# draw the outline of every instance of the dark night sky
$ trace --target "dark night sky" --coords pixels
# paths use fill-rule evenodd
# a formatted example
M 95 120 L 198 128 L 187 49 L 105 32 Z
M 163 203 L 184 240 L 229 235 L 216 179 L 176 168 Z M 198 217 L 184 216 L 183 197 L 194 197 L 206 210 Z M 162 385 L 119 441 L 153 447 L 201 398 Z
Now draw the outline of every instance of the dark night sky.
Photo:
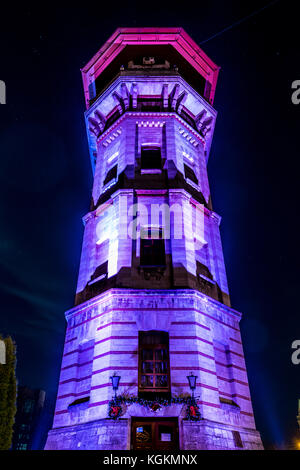
M 268 0 L 246 2 L 200 1 L 196 2 L 124 2 L 122 7 L 115 4 L 110 9 L 99 2 L 70 7 L 41 3 L 37 6 L 23 5 L 1 13 L 0 79 L 7 83 L 7 104 L 0 106 L 0 285 L 1 299 L 0 332 L 14 336 L 18 347 L 17 374 L 20 384 L 41 388 L 54 395 L 57 386 L 65 329 L 64 311 L 73 306 L 83 231 L 81 218 L 89 209 L 92 179 L 84 121 L 84 103 L 80 69 L 119 26 L 182 26 L 221 68 L 214 107 L 219 111 L 209 163 L 209 174 L 214 208 L 222 217 L 221 231 L 232 305 L 244 315 L 241 325 L 244 347 L 257 426 L 266 442 L 277 445 L 294 435 L 296 428 L 297 400 L 300 396 L 299 367 L 291 363 L 291 342 L 300 338 L 298 299 L 299 235 L 298 231 L 299 173 L 298 155 L 300 106 L 293 105 L 291 99 L 291 83 L 300 77 L 299 15 L 295 10 L 295 2 L 278 1 L 263 9 Z M 236 22 L 235 26 L 202 44 L 208 38 Z M 241 23 L 240 19 L 262 9 Z

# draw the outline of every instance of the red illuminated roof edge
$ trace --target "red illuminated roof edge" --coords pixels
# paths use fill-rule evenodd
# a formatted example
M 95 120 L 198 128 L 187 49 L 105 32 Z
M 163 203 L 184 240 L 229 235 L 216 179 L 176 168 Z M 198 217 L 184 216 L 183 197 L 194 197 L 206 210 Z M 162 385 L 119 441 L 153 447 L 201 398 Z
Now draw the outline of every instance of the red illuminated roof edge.
M 211 83 L 210 102 L 213 102 L 218 74 L 220 67 L 215 64 L 182 28 L 158 28 L 147 27 L 143 28 L 118 28 L 87 64 L 81 69 L 86 101 L 88 106 L 88 88 L 91 76 L 94 81 L 123 49 L 126 45 L 130 44 L 134 45 L 139 44 L 170 44 L 202 75 Z

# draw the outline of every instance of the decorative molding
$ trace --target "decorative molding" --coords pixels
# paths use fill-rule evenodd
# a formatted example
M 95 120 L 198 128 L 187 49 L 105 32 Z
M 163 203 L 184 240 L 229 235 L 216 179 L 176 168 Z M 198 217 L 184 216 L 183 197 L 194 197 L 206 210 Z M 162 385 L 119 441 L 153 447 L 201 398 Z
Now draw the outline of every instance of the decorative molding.
M 139 126 L 137 127 L 163 127 L 165 125 L 165 121 L 138 121 L 135 123 Z
M 122 129 L 121 127 L 116 130 L 117 131 L 112 131 L 112 129 L 110 129 L 111 132 L 108 138 L 102 143 L 104 147 L 106 147 L 110 144 L 117 138 L 121 135 L 122 131 Z
M 112 288 L 65 312 L 65 317 L 69 320 L 74 317 L 89 314 L 91 314 L 93 309 L 97 310 L 97 315 L 93 319 L 98 317 L 98 313 L 102 314 L 109 313 L 108 306 L 113 310 L 130 309 L 155 309 L 159 306 L 160 310 L 187 310 L 194 309 L 207 315 L 212 316 L 217 320 L 224 317 L 221 323 L 224 323 L 226 319 L 230 322 L 239 322 L 242 315 L 241 313 L 196 290 L 188 289 L 165 290 L 155 289 L 126 289 Z M 126 299 L 124 295 L 126 292 Z
M 178 131 L 181 135 L 184 138 L 191 144 L 195 147 L 197 147 L 199 143 L 200 142 L 197 142 L 195 137 L 190 133 L 186 131 L 181 127 L 180 127 Z

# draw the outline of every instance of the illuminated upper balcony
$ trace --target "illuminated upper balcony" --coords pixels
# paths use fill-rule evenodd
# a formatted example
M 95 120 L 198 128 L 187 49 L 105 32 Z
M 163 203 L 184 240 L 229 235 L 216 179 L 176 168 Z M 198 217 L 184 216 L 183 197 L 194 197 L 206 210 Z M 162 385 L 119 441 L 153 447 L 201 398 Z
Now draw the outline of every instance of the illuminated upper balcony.
M 219 68 L 203 51 L 182 28 L 118 28 L 115 32 L 97 53 L 82 70 L 86 106 L 89 107 L 94 100 L 120 72 L 125 71 L 137 76 L 142 73 L 154 74 L 163 72 L 165 75 L 177 73 L 181 76 L 202 96 L 211 104 L 213 103 Z

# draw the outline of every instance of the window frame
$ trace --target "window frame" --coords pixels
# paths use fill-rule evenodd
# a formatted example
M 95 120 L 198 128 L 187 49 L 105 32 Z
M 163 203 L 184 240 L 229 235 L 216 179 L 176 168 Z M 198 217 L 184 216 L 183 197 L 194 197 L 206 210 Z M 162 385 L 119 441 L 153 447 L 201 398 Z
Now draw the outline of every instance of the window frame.
M 164 394 L 169 394 L 171 390 L 170 375 L 170 365 L 169 342 L 169 336 L 167 332 L 167 341 L 164 343 L 143 344 L 142 339 L 144 334 L 151 336 L 151 332 L 139 332 L 138 363 L 138 390 L 139 394 L 143 393 Z M 156 387 L 156 376 L 167 376 L 167 387 L 162 387 L 160 386 Z M 153 387 L 146 387 L 142 385 L 142 376 L 153 376 Z M 155 367 L 156 363 L 163 363 L 165 362 L 167 366 L 166 373 L 156 372 Z M 142 367 L 144 362 L 149 362 L 153 363 L 153 372 L 144 372 Z M 156 351 L 162 349 L 166 350 L 166 359 L 156 359 Z M 143 359 L 142 352 L 143 354 L 143 350 L 152 350 L 152 359 Z M 160 332 L 153 331 L 152 334 L 158 333 Z M 160 333 L 166 333 L 165 331 Z
M 244 445 L 241 436 L 240 432 L 235 430 L 232 430 L 232 434 L 234 442 L 236 448 L 244 448 Z
M 118 163 L 114 163 L 116 164 L 110 166 L 106 171 L 106 173 L 103 182 L 103 187 L 105 187 L 110 184 L 115 184 L 118 178 Z
M 199 184 L 199 180 L 191 164 L 189 164 L 186 162 L 184 162 L 184 176 L 188 183 L 190 182 L 194 185 L 198 186 Z M 189 173 L 190 171 L 190 176 L 192 176 L 192 178 L 189 177 L 187 173 Z M 193 178 L 195 179 L 192 179 Z
M 166 267 L 166 248 L 165 243 L 164 232 L 163 228 L 159 227 L 160 228 L 152 227 L 142 227 L 140 235 L 140 267 Z M 159 241 L 162 249 L 160 256 L 159 256 L 163 262 L 161 263 L 156 263 L 146 264 L 143 260 L 143 252 L 144 248 L 143 243 L 147 240 Z M 151 232 L 158 232 L 158 237 L 152 235 Z M 147 257 L 155 260 L 155 256 L 149 256 Z M 154 242 L 152 250 L 156 251 L 155 250 L 155 244 Z M 144 236 L 145 232 L 147 232 L 147 237 Z
M 140 164 L 141 172 L 142 174 L 146 174 L 161 173 L 162 171 L 162 152 L 161 145 L 152 143 L 154 144 L 143 144 L 141 145 L 140 156 Z M 151 167 L 143 166 L 143 152 L 147 152 L 147 151 L 151 152 L 152 151 L 159 151 L 159 157 L 160 155 L 159 161 L 159 165 L 154 165 Z

